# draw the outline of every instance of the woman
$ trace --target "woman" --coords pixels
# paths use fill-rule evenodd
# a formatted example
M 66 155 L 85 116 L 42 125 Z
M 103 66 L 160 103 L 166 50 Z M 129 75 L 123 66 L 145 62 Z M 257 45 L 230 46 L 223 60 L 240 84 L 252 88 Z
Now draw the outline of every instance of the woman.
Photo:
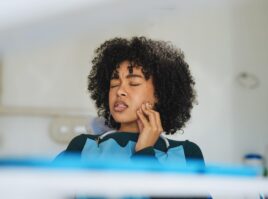
M 190 73 L 189 66 L 184 60 L 184 56 L 182 52 L 166 42 L 160 41 L 156 41 L 142 37 L 134 37 L 129 40 L 121 38 L 114 38 L 103 43 L 95 52 L 95 56 L 92 62 L 92 69 L 88 77 L 89 82 L 88 89 L 91 94 L 91 98 L 95 101 L 99 116 L 105 118 L 105 124 L 114 130 L 106 132 L 100 135 L 80 135 L 74 138 L 69 145 L 64 153 L 75 152 L 81 156 L 81 159 L 98 159 L 110 157 L 114 158 L 117 157 L 126 161 L 131 161 L 136 157 L 145 156 L 150 157 L 161 164 L 172 163 L 176 163 L 179 165 L 189 165 L 191 159 L 197 159 L 204 163 L 202 152 L 199 147 L 195 144 L 189 141 L 176 141 L 165 138 L 162 134 L 173 134 L 177 131 L 182 129 L 191 116 L 190 112 L 196 97 L 194 87 L 194 81 Z

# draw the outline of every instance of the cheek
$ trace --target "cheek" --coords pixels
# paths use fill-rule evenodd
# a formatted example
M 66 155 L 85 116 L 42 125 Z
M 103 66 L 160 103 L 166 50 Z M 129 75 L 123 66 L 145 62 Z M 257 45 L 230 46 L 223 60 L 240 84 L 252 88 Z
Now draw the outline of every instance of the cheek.
M 140 108 L 143 102 L 144 103 L 146 100 L 145 95 L 135 95 L 134 98 L 133 103 L 134 101 L 134 105 L 136 109 Z
M 154 86 L 153 86 L 151 81 L 149 81 L 149 83 L 147 85 L 146 91 L 144 95 L 144 100 L 151 103 L 151 104 L 155 104 L 157 101 L 155 95 Z
M 109 93 L 109 107 L 111 107 L 111 103 L 112 104 L 114 100 L 114 96 L 112 92 L 110 90 Z
M 150 78 L 147 83 L 147 90 L 146 94 L 147 100 L 148 101 L 152 104 L 154 104 L 158 101 L 157 100 L 155 96 L 155 91 L 152 79 Z
M 134 104 L 133 102 L 134 107 L 136 110 L 140 108 L 143 103 L 148 102 L 152 103 L 153 105 L 156 101 L 153 93 L 149 93 L 146 89 L 146 92 L 137 93 L 133 96 L 133 100 Z

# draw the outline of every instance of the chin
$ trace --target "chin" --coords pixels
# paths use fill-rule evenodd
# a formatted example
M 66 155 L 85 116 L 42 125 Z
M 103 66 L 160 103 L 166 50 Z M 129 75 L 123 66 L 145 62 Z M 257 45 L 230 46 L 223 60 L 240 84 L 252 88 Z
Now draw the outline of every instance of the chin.
M 131 123 L 137 121 L 137 117 L 127 117 L 123 115 L 117 116 L 119 115 L 113 115 L 114 120 L 118 123 Z
M 116 122 L 121 124 L 122 123 L 132 123 L 137 121 L 135 120 L 121 119 L 115 119 L 114 117 L 114 119 Z

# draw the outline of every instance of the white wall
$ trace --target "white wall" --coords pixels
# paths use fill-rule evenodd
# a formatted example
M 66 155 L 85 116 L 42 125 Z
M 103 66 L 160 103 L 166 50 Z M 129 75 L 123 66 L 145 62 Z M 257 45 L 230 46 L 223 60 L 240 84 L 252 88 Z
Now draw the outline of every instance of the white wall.
M 117 7 L 112 9 L 113 17 L 109 16 L 110 11 L 106 7 L 89 13 L 83 11 L 81 15 L 76 14 L 74 18 L 67 16 L 63 23 L 61 18 L 41 24 L 30 25 L 28 29 L 18 29 L 11 37 L 7 30 L 2 38 L 10 38 L 10 46 L 2 42 L 6 48 L 2 49 L 2 58 L 4 73 L 3 102 L 21 105 L 48 106 L 59 105 L 84 107 L 94 111 L 92 104 L 87 108 L 88 95 L 85 93 L 86 79 L 89 69 L 88 64 L 94 48 L 100 43 L 107 39 L 117 36 L 145 35 L 156 39 L 169 40 L 184 51 L 196 81 L 196 86 L 198 94 L 198 105 L 194 107 L 192 118 L 188 124 L 183 135 L 175 135 L 175 139 L 189 139 L 195 142 L 201 147 L 207 162 L 239 163 L 243 154 L 250 152 L 267 153 L 268 140 L 267 127 L 267 101 L 268 95 L 267 90 L 268 82 L 266 78 L 268 61 L 267 57 L 268 47 L 266 36 L 268 32 L 267 15 L 268 2 L 264 0 L 254 1 L 224 1 L 218 2 L 208 0 L 201 3 L 192 3 L 185 1 L 159 10 L 160 5 L 144 7 L 141 16 L 135 17 L 135 7 L 121 9 Z M 48 116 L 30 117 L 1 115 L 0 120 L 0 156 L 19 155 L 45 155 L 52 157 L 65 148 L 65 145 L 58 144 L 48 135 L 52 118 Z M 252 73 L 258 77 L 260 81 L 259 87 L 251 90 L 239 86 L 236 81 L 236 76 L 243 71 Z M 22 78 L 26 69 L 34 69 L 35 65 L 40 68 L 44 67 L 45 73 L 38 73 L 39 79 L 35 79 L 38 75 L 26 76 L 26 81 L 21 83 L 22 88 L 16 87 L 20 81 L 14 81 L 13 77 Z M 43 82 L 43 92 L 38 92 L 38 87 L 34 86 L 35 95 L 31 96 L 28 89 L 31 81 L 38 83 Z M 46 79 L 49 69 L 51 74 L 56 73 L 46 85 Z M 58 92 L 53 86 L 53 92 L 46 87 L 52 86 L 51 81 L 57 83 Z M 71 28 L 66 25 L 67 20 L 75 29 L 69 32 Z M 88 19 L 80 25 L 76 25 L 84 18 Z M 48 101 L 43 95 L 47 91 Z M 35 35 L 36 40 L 32 40 L 31 34 Z M 65 72 L 61 72 L 64 68 L 69 69 Z M 64 81 L 69 87 L 64 88 Z M 46 27 L 51 31 L 45 33 Z M 27 96 L 23 96 L 23 92 L 27 92 Z M 49 96 L 54 97 L 51 102 Z M 58 74 L 59 83 L 56 78 Z M 59 27 L 54 25 L 59 23 Z M 22 45 L 18 45 L 19 40 Z
M 268 7 L 268 1 L 256 1 L 243 4 L 243 6 L 237 6 L 233 8 L 232 17 L 233 18 L 232 25 L 233 33 L 232 46 L 233 62 L 235 66 L 235 71 L 244 70 L 254 74 L 259 78 L 260 84 L 258 88 L 252 90 L 250 89 L 242 89 L 236 85 L 232 91 L 232 108 L 234 111 L 232 115 L 233 119 L 233 131 L 234 139 L 236 142 L 235 148 L 236 152 L 234 157 L 237 158 L 239 154 L 255 151 L 265 155 L 268 161 L 268 134 L 267 130 L 268 120 L 268 83 L 267 79 L 268 69 L 268 58 L 267 54 L 268 50 L 268 42 L 267 38 L 268 32 L 268 22 L 267 24 L 268 15 L 267 11 Z
M 57 152 L 60 152 L 65 146 L 53 142 L 49 133 L 49 126 L 51 119 L 47 117 L 35 117 L 15 116 L 17 117 L 9 116 L 3 117 L 2 115 L 0 118 L 0 130 L 1 134 L 0 141 L 1 139 L 0 148 L 0 157 L 8 157 L 12 156 L 17 157 L 29 157 L 27 156 L 35 157 L 39 157 L 40 155 L 46 157 L 51 157 L 56 156 Z

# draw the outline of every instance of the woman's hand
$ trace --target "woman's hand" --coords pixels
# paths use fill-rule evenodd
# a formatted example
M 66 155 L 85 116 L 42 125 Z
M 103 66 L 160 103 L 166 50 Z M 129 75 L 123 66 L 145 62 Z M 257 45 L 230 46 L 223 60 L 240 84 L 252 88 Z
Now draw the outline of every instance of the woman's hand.
M 137 110 L 138 119 L 137 121 L 140 133 L 138 140 L 136 144 L 135 150 L 138 151 L 142 149 L 150 146 L 154 146 L 160 135 L 163 130 L 160 118 L 160 114 L 156 111 L 152 109 L 152 105 L 148 103 L 144 103 L 138 111 Z

